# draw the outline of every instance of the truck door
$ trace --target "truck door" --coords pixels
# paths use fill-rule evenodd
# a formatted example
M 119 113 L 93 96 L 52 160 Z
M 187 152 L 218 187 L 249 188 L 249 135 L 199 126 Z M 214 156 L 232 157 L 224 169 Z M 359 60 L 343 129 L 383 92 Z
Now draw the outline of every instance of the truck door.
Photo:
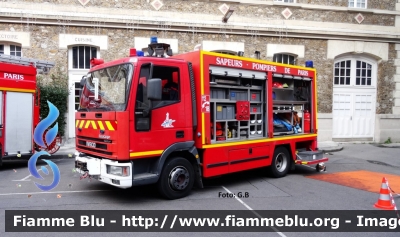
M 136 97 L 134 129 L 133 137 L 131 137 L 133 150 L 142 154 L 152 154 L 157 155 L 174 143 L 193 140 L 191 123 L 192 119 L 191 111 L 190 86 L 189 81 L 185 75 L 187 75 L 187 65 L 183 64 L 179 65 L 170 63 L 170 65 L 166 64 L 160 65 L 143 64 L 140 68 L 139 77 L 136 89 Z M 162 81 L 162 99 L 159 101 L 154 101 L 150 102 L 147 98 L 146 84 L 149 78 L 160 78 Z M 152 108 L 148 114 L 150 104 Z M 136 155 L 131 153 L 131 157 Z
M 29 154 L 32 149 L 33 115 L 33 95 L 29 93 L 15 92 L 6 92 L 5 109 L 5 147 L 4 152 L 6 152 L 10 155 L 16 154 L 19 152 L 21 154 Z

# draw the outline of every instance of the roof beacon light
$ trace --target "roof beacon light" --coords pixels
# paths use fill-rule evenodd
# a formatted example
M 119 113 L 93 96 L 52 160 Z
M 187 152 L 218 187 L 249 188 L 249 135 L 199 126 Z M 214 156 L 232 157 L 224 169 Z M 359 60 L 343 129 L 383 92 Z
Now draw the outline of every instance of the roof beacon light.
M 90 65 L 93 67 L 97 65 L 103 64 L 104 62 L 104 60 L 99 58 L 92 58 L 90 61 Z
M 144 52 L 142 51 L 137 51 L 137 56 L 139 57 L 140 56 L 144 56 Z
M 130 51 L 130 55 L 128 56 L 133 57 L 137 56 L 137 52 L 135 48 L 131 48 Z
M 148 50 L 147 51 L 149 55 L 149 56 L 153 56 L 154 52 L 156 57 L 161 57 L 172 56 L 172 49 L 171 49 L 169 44 L 162 43 L 158 43 L 157 39 L 158 38 L 153 36 L 152 38 L 151 36 L 151 42 L 148 46 Z
M 151 36 L 151 42 L 149 43 L 153 44 L 157 44 L 158 42 L 158 38 L 153 36 L 152 38 Z
M 313 61 L 306 61 L 305 65 L 306 67 L 313 68 Z

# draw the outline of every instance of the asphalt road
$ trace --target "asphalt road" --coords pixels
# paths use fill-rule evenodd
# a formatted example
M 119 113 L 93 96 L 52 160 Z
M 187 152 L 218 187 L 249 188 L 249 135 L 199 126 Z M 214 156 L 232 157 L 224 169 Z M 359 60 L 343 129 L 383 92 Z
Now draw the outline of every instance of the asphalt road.
M 52 180 L 39 181 L 30 175 L 26 162 L 5 162 L 0 171 L 0 228 L 0 236 L 108 236 L 112 235 L 125 236 L 192 236 L 297 236 L 398 236 L 399 229 L 397 233 L 318 233 L 280 232 L 278 227 L 271 232 L 261 233 L 226 233 L 222 232 L 204 233 L 144 233 L 140 232 L 132 233 L 15 233 L 5 232 L 5 210 L 36 210 L 40 211 L 53 210 L 247 210 L 251 209 L 255 210 L 254 216 L 258 215 L 256 210 L 300 210 L 332 210 L 377 210 L 372 206 L 378 199 L 378 194 L 304 177 L 316 174 L 315 170 L 305 167 L 298 167 L 287 176 L 279 179 L 269 178 L 262 169 L 255 171 L 239 173 L 205 181 L 205 189 L 194 189 L 188 197 L 171 201 L 162 199 L 158 194 L 155 185 L 139 187 L 123 190 L 112 187 L 95 180 L 83 179 L 73 170 L 74 164 L 74 158 L 66 159 L 52 160 L 58 165 L 61 175 L 61 180 L 58 186 L 49 192 L 42 192 L 34 185 L 35 181 L 47 186 Z M 396 175 L 400 175 L 400 148 L 383 148 L 368 144 L 347 144 L 342 151 L 326 155 L 331 159 L 327 163 L 327 173 L 334 173 L 344 171 L 364 170 Z M 240 192 L 249 194 L 249 198 L 219 198 L 219 192 L 229 192 L 236 193 Z M 400 198 L 395 198 L 397 207 L 400 207 Z M 37 168 L 44 164 L 37 163 Z

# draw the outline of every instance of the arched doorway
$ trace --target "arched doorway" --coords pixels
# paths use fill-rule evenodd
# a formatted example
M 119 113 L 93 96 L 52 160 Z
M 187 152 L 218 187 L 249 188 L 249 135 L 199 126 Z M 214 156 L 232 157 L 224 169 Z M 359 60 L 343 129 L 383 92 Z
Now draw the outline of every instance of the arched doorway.
M 373 141 L 374 137 L 375 123 L 376 105 L 377 61 L 364 56 L 359 56 L 351 55 L 349 56 L 343 56 L 335 59 L 333 70 L 333 103 L 332 112 L 333 120 L 332 129 L 332 137 L 334 141 L 359 140 Z

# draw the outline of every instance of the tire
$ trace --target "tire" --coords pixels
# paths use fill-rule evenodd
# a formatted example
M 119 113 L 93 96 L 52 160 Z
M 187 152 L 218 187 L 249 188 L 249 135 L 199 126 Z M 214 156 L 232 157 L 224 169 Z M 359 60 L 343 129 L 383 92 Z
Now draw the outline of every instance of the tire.
M 193 167 L 191 163 L 186 159 L 181 157 L 178 157 L 167 160 L 162 171 L 160 178 L 158 182 L 158 190 L 161 195 L 165 198 L 173 200 L 174 199 L 178 199 L 187 196 L 191 191 L 194 184 L 195 175 Z
M 268 168 L 269 172 L 273 177 L 278 178 L 286 176 L 290 168 L 291 164 L 290 155 L 286 148 L 284 147 L 277 147 L 274 152 L 273 159 L 270 167 Z

